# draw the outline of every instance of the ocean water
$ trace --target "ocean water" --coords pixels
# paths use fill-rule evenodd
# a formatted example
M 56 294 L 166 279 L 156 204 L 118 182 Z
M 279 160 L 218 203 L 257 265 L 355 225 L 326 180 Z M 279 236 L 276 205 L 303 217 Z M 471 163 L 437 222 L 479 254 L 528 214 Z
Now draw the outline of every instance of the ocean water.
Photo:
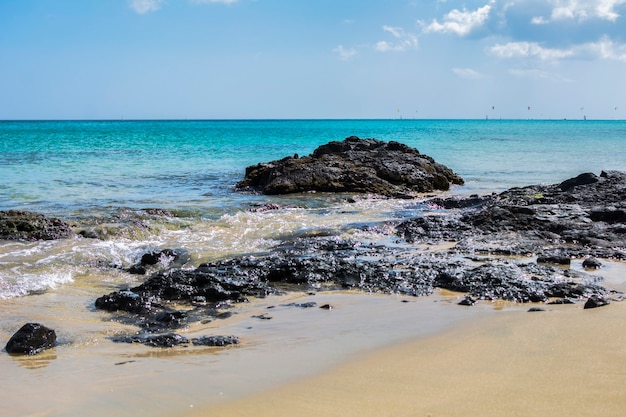
M 235 254 L 267 251 L 278 238 L 328 229 L 350 235 L 359 234 L 358 224 L 381 222 L 415 214 L 415 205 L 408 202 L 363 198 L 349 204 L 344 196 L 314 194 L 280 197 L 269 197 L 236 192 L 233 185 L 243 177 L 246 166 L 295 154 L 308 155 L 319 145 L 353 135 L 403 142 L 453 169 L 467 181 L 465 186 L 452 188 L 451 194 L 491 193 L 514 186 L 559 182 L 585 171 L 626 170 L 626 121 L 474 120 L 226 120 L 216 121 L 0 121 L 0 210 L 16 209 L 36 211 L 72 222 L 76 227 L 99 230 L 106 240 L 77 238 L 58 242 L 0 242 L 0 299 L 59 291 L 66 285 L 83 281 L 124 283 L 132 279 L 110 266 L 129 267 L 147 250 L 169 247 L 188 249 L 192 258 L 189 266 Z M 256 213 L 247 209 L 272 200 L 288 209 Z M 166 215 L 154 214 L 154 208 L 168 210 Z

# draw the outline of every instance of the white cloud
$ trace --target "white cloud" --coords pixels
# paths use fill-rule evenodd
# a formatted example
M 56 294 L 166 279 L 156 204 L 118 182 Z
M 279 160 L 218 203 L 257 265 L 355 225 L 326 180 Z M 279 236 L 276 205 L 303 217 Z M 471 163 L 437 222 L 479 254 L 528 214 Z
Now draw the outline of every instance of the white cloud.
M 453 68 L 452 70 L 454 74 L 455 74 L 461 78 L 475 80 L 483 78 L 482 74 L 472 69 L 468 68 Z
M 505 44 L 498 44 L 488 49 L 488 52 L 497 57 L 502 58 L 536 58 L 543 61 L 552 61 L 564 59 L 592 59 L 617 60 L 626 62 L 626 44 L 622 44 L 614 42 L 609 37 L 605 37 L 596 42 L 590 42 L 577 45 L 565 49 L 545 48 L 534 42 L 512 42 Z
M 533 18 L 533 23 L 546 23 L 550 21 L 571 20 L 575 20 L 580 22 L 595 18 L 614 22 L 621 16 L 615 10 L 617 6 L 626 4 L 626 0 L 549 0 L 553 7 L 551 14 L 550 19 L 540 16 Z
M 570 49 L 561 49 L 545 48 L 535 42 L 510 42 L 505 44 L 498 44 L 488 49 L 488 52 L 497 57 L 502 58 L 537 58 L 541 60 L 557 60 L 573 56 L 574 52 Z
M 348 49 L 344 48 L 342 45 L 338 45 L 337 47 L 333 49 L 333 53 L 334 52 L 338 54 L 341 60 L 349 60 L 354 57 L 357 53 L 357 51 L 356 50 L 352 48 Z
M 597 58 L 609 60 L 617 60 L 626 62 L 626 44 L 620 44 L 613 41 L 609 37 L 604 37 L 598 41 L 582 44 L 575 47 L 576 53 L 578 57 L 593 59 Z
M 391 34 L 396 39 L 394 42 L 380 41 L 374 47 L 378 52 L 398 51 L 402 51 L 413 48 L 417 48 L 418 44 L 417 36 L 411 33 L 405 32 L 403 28 L 388 26 L 383 26 L 383 30 Z
M 488 18 L 492 8 L 491 4 L 492 2 L 474 11 L 469 11 L 465 8 L 462 10 L 454 9 L 444 16 L 442 23 L 435 19 L 431 23 L 427 25 L 423 22 L 418 22 L 422 26 L 425 33 L 437 32 L 442 33 L 453 33 L 462 36 L 466 36 L 476 29 L 484 25 Z
M 129 0 L 129 5 L 136 13 L 143 14 L 156 11 L 160 9 L 161 5 L 165 3 L 165 0 Z

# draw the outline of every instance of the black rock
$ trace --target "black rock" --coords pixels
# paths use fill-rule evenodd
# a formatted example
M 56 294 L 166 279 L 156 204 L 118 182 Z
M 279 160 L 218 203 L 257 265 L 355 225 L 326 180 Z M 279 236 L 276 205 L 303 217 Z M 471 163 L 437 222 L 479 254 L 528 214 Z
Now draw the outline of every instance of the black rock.
M 235 336 L 204 336 L 199 338 L 193 338 L 191 342 L 195 345 L 206 346 L 225 346 L 239 344 L 239 338 Z
M 593 257 L 592 257 L 585 259 L 582 264 L 583 267 L 589 269 L 598 269 L 602 267 L 602 263 L 597 259 Z
M 559 255 L 545 255 L 537 257 L 537 261 L 539 263 L 551 264 L 564 265 L 570 265 L 571 263 L 571 258 L 567 256 Z
M 150 312 L 152 308 L 153 297 L 145 297 L 128 290 L 115 292 L 99 297 L 95 302 L 95 307 L 99 309 L 113 312 L 116 311 L 127 311 L 125 312 L 140 314 Z
M 179 327 L 185 324 L 187 320 L 188 316 L 186 312 L 180 311 L 175 311 L 171 312 L 160 312 L 155 316 L 155 320 L 166 325 L 170 327 Z
M 128 269 L 128 273 L 142 275 L 147 274 L 147 267 L 154 266 L 159 264 L 163 267 L 180 267 L 189 261 L 190 257 L 189 253 L 185 250 L 181 249 L 165 249 L 157 251 L 153 251 L 143 254 L 139 262 Z
M 120 343 L 138 343 L 153 347 L 167 348 L 180 345 L 189 344 L 189 340 L 181 335 L 175 334 L 163 334 L 159 335 L 134 335 L 118 336 L 111 338 L 112 341 Z
M 292 303 L 280 305 L 283 306 L 288 307 L 307 308 L 311 308 L 317 306 L 317 303 L 315 302 L 308 302 L 304 303 Z
M 476 302 L 476 300 L 471 297 L 467 296 L 465 298 L 458 303 L 458 305 L 467 306 L 473 306 Z
M 600 296 L 594 295 L 590 297 L 589 298 L 584 305 L 584 309 L 589 309 L 601 307 L 610 304 L 610 300 L 607 298 Z
M 50 348 L 54 346 L 56 341 L 56 334 L 54 330 L 37 323 L 27 323 L 20 328 L 9 340 L 5 348 L 8 354 L 34 355 L 42 351 Z
M 8 211 L 0 211 L 0 240 L 17 240 L 24 241 L 51 240 L 67 238 L 72 235 L 72 231 L 69 225 L 65 222 L 57 218 L 49 218 L 41 214 L 25 211 L 10 210 Z
M 563 191 L 567 191 L 577 186 L 592 184 L 598 182 L 599 178 L 595 174 L 591 173 L 583 173 L 574 178 L 569 179 L 559 184 L 559 188 Z
M 376 139 L 361 139 L 353 135 L 340 142 L 334 141 L 317 148 L 311 155 L 297 158 L 292 157 L 248 167 L 244 179 L 237 184 L 237 189 L 252 189 L 271 195 L 317 191 L 324 192 L 337 192 L 370 193 L 409 199 L 413 193 L 449 189 L 451 184 L 463 184 L 463 180 L 449 168 L 435 162 L 431 157 L 422 154 L 417 150 L 397 142 L 383 142 Z

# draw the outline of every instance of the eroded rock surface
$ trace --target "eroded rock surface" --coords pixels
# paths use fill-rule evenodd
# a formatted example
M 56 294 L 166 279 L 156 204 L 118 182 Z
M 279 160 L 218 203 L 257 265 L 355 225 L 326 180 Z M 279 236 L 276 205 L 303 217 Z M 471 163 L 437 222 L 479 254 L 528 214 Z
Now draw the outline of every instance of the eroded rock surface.
M 255 190 L 270 195 L 308 192 L 312 191 L 333 192 L 370 193 L 392 197 L 409 197 L 415 193 L 449 189 L 451 184 L 463 184 L 463 179 L 447 167 L 434 161 L 431 157 L 422 154 L 417 150 L 395 141 L 385 142 L 374 139 L 361 139 L 353 135 L 340 142 L 334 141 L 319 147 L 309 156 L 299 157 L 295 156 L 247 167 L 245 178 L 237 184 L 237 188 Z
M 429 214 L 406 221 L 398 226 L 398 235 L 410 242 L 457 241 L 456 250 L 468 253 L 484 252 L 517 255 L 534 254 L 551 263 L 568 264 L 567 259 L 573 257 L 590 257 L 626 259 L 626 173 L 605 170 L 599 177 L 592 173 L 586 173 L 555 185 L 537 185 L 512 189 L 486 198 L 450 199 L 433 199 L 428 203 L 436 209 Z M 441 211 L 448 211 L 444 217 Z
M 15 355 L 34 355 L 44 350 L 54 347 L 56 340 L 56 334 L 54 330 L 38 323 L 27 323 L 20 328 L 9 340 L 5 348 L 7 353 Z
M 463 304 L 469 306 L 480 300 L 504 300 L 516 302 L 545 302 L 563 304 L 587 301 L 589 306 L 601 306 L 621 297 L 600 285 L 601 280 L 598 276 L 568 268 L 572 257 L 590 258 L 586 264 L 590 269 L 601 267 L 601 263 L 589 257 L 626 259 L 626 227 L 622 214 L 626 208 L 626 173 L 604 172 L 599 176 L 587 174 L 553 185 L 518 188 L 484 197 L 421 200 L 418 204 L 428 211 L 424 215 L 399 223 L 396 228 L 396 241 L 391 244 L 366 243 L 327 235 L 309 235 L 287 238 L 269 253 L 241 256 L 205 264 L 191 270 L 173 269 L 155 273 L 139 286 L 105 295 L 96 301 L 96 307 L 128 315 L 126 321 L 141 327 L 140 333 L 118 340 L 164 346 L 177 343 L 170 330 L 186 326 L 192 322 L 229 317 L 228 306 L 251 297 L 262 297 L 287 291 L 312 291 L 354 289 L 370 292 L 416 296 L 431 294 L 436 287 L 467 294 Z M 184 312 L 168 308 L 172 304 L 189 306 Z M 513 260 L 509 255 L 525 255 L 526 261 Z M 447 241 L 455 242 L 437 249 L 436 245 Z M 425 251 L 422 244 L 435 248 Z
M 56 218 L 48 218 L 42 214 L 26 211 L 11 210 L 7 211 L 0 211 L 0 240 L 36 241 L 37 240 L 51 240 L 67 238 L 72 235 L 72 231 L 68 223 Z

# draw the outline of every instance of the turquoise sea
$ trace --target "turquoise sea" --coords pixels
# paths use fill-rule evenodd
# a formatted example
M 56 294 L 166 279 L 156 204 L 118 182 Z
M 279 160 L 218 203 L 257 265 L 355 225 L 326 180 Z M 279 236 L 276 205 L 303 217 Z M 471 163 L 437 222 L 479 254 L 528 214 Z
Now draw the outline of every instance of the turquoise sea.
M 26 209 L 61 216 L 87 214 L 113 208 L 191 208 L 215 214 L 235 209 L 245 197 L 233 192 L 233 185 L 242 178 L 246 166 L 295 154 L 306 155 L 322 144 L 352 135 L 404 142 L 450 167 L 466 179 L 468 185 L 457 191 L 465 193 L 503 190 L 508 187 L 544 182 L 557 182 L 585 171 L 599 172 L 604 169 L 626 169 L 626 121 L 471 120 L 228 120 L 221 121 L 0 121 L 0 209 Z
M 404 142 L 450 167 L 466 180 L 466 186 L 453 188 L 450 193 L 465 194 L 499 192 L 513 186 L 559 182 L 585 171 L 626 170 L 626 121 L 474 120 L 202 120 L 192 121 L 0 121 L 0 210 L 16 209 L 33 211 L 75 222 L 76 226 L 97 230 L 106 240 L 75 238 L 68 242 L 0 243 L 0 298 L 38 294 L 102 271 L 84 265 L 132 265 L 145 251 L 162 247 L 181 247 L 191 252 L 193 264 L 234 254 L 266 250 L 279 238 L 318 229 L 347 230 L 347 225 L 396 219 L 415 214 L 416 204 L 399 201 L 363 200 L 346 208 L 345 198 L 331 195 L 268 197 L 236 192 L 233 185 L 242 178 L 247 166 L 295 154 L 308 155 L 319 145 L 353 135 Z M 295 208 L 274 213 L 252 213 L 246 209 L 268 201 Z M 147 208 L 169 210 L 169 216 L 146 215 Z

